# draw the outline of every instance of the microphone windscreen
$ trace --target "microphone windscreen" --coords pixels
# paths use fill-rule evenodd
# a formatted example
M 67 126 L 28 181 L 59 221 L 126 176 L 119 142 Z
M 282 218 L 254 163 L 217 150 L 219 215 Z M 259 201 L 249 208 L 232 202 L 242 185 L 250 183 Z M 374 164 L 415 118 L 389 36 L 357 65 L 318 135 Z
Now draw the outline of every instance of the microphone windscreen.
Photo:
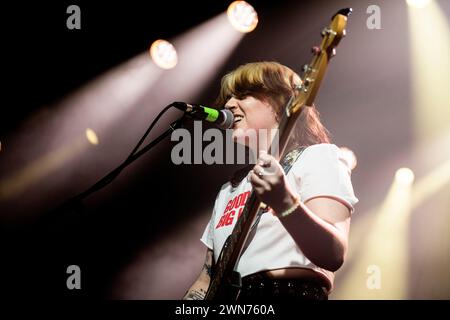
M 219 110 L 221 111 L 219 112 L 223 115 L 223 119 L 219 124 L 218 122 L 218 127 L 222 129 L 228 129 L 232 128 L 234 121 L 234 116 L 232 112 L 230 110 L 226 109 Z

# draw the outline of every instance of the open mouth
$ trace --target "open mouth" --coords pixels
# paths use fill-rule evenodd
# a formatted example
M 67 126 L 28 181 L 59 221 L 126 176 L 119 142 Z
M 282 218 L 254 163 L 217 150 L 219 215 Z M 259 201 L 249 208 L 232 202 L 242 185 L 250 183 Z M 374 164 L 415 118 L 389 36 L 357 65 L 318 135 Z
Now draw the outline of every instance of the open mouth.
M 234 124 L 236 124 L 242 120 L 243 118 L 243 116 L 241 115 L 234 115 Z

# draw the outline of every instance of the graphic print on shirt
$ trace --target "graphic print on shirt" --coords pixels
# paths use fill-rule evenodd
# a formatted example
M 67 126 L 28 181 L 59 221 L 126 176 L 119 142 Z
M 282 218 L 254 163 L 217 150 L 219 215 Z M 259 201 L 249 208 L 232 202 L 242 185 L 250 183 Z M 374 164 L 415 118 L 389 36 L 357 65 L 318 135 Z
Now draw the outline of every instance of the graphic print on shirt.
M 246 202 L 251 191 L 246 191 L 236 196 L 229 201 L 218 223 L 215 228 L 216 229 L 226 226 L 232 225 L 234 220 L 235 219 L 239 218 L 244 208 Z

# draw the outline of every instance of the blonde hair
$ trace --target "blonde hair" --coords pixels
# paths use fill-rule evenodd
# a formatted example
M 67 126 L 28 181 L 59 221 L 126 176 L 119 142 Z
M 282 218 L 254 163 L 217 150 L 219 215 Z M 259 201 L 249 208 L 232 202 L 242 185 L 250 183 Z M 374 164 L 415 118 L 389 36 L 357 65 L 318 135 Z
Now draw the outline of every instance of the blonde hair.
M 216 105 L 223 107 L 228 100 L 232 97 L 241 99 L 247 96 L 252 96 L 264 101 L 268 101 L 274 109 L 278 122 L 285 106 L 291 97 L 295 92 L 295 87 L 302 83 L 301 78 L 291 69 L 277 62 L 255 62 L 242 65 L 222 78 L 220 93 L 216 100 Z M 319 143 L 329 143 L 330 141 L 328 130 L 321 123 L 319 113 L 315 107 L 303 107 L 297 122 L 293 137 L 292 143 L 298 146 L 306 146 Z

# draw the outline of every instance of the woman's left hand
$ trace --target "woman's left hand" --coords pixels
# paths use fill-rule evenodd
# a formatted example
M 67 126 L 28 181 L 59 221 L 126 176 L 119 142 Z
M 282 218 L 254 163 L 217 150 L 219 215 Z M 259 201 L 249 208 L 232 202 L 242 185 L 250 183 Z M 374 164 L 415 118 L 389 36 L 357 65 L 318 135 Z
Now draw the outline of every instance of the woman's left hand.
M 290 187 L 283 169 L 278 161 L 272 156 L 265 152 L 261 152 L 256 164 L 252 170 L 250 176 L 250 181 L 254 189 L 260 200 L 272 208 L 276 214 L 283 212 L 293 206 L 296 198 L 298 198 L 294 190 Z

